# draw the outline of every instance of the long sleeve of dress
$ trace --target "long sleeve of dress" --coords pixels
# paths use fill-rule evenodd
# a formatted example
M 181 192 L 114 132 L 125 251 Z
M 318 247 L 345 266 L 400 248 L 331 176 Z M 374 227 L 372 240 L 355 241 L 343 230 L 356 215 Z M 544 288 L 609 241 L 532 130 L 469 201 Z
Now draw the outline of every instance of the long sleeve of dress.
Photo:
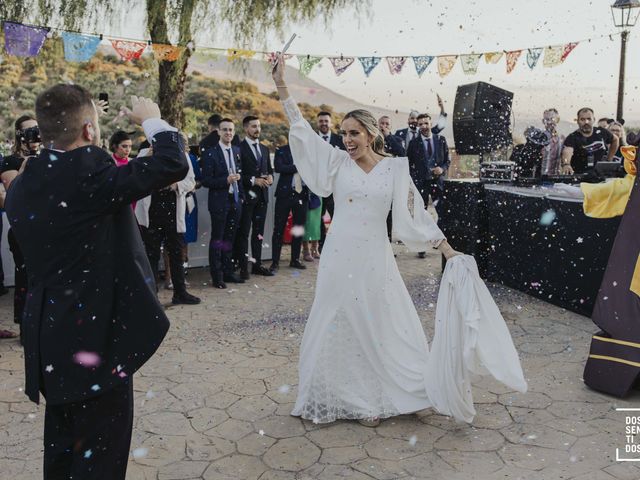
M 326 197 L 333 193 L 335 177 L 340 167 L 345 161 L 350 160 L 347 153 L 331 145 L 320 138 L 303 117 L 292 97 L 282 102 L 290 123 L 289 142 L 294 163 L 303 180 L 310 190 L 322 197 Z
M 393 220 L 393 228 L 396 235 L 411 251 L 426 251 L 428 247 L 435 246 L 446 238 L 430 214 L 425 210 L 423 199 L 410 177 L 408 159 L 403 157 L 395 158 L 393 200 L 392 212 Z

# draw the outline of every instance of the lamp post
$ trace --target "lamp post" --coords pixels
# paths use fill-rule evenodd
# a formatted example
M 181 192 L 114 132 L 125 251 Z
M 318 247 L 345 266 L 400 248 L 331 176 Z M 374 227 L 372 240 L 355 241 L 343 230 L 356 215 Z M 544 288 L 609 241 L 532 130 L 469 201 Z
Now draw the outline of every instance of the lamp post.
M 640 13 L 640 0 L 616 0 L 611 7 L 612 16 L 615 26 L 623 29 L 621 33 L 621 48 L 617 106 L 616 120 L 623 119 L 624 84 L 625 76 L 626 46 L 629 32 L 629 28 L 634 26 Z

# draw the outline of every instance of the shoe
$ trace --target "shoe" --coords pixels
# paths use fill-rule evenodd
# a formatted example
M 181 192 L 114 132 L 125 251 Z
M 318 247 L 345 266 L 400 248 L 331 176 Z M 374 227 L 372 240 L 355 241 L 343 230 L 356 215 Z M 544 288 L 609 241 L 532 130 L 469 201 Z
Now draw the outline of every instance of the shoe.
M 214 288 L 221 289 L 226 289 L 227 287 L 227 286 L 224 282 L 220 280 L 221 281 L 213 281 L 212 284 Z
M 426 259 L 426 252 L 418 252 L 418 258 L 424 259 L 425 257 Z
M 273 274 L 275 275 L 279 269 L 279 264 L 277 263 L 272 263 L 270 267 L 269 266 L 269 271 Z
M 313 262 L 314 260 L 313 256 L 309 253 L 305 253 L 303 256 L 303 259 L 308 262 Z
M 298 260 L 292 260 L 289 265 L 290 268 L 302 269 L 306 269 L 307 267 Z
M 235 273 L 228 273 L 230 274 L 225 274 L 223 278 L 224 282 L 232 283 L 236 283 L 240 284 L 245 283 L 245 279 L 244 281 L 240 276 Z
M 16 338 L 18 335 L 15 333 L 8 330 L 0 330 L 0 339 L 7 339 Z
M 249 272 L 247 271 L 241 271 L 240 274 L 240 278 L 243 280 L 249 280 L 250 278 Z M 255 273 L 254 271 L 253 273 Z
M 4 285 L 0 285 L 0 296 L 7 294 L 9 291 Z
M 164 287 L 167 290 L 173 290 L 173 286 L 172 282 L 165 282 Z
M 252 269 L 252 274 L 256 275 L 269 276 L 273 276 L 274 274 L 268 269 L 262 265 L 254 265 Z
M 178 294 L 174 294 L 172 300 L 172 304 L 177 305 L 175 304 L 195 305 L 200 303 L 201 299 L 193 295 L 192 295 L 185 291 L 185 292 Z
M 367 427 L 371 428 L 376 427 L 381 423 L 381 421 L 379 417 L 369 417 L 371 418 L 362 419 L 358 419 L 358 423 L 359 423 L 364 426 Z
M 316 251 L 312 253 L 312 257 L 315 259 L 320 259 L 320 253 Z

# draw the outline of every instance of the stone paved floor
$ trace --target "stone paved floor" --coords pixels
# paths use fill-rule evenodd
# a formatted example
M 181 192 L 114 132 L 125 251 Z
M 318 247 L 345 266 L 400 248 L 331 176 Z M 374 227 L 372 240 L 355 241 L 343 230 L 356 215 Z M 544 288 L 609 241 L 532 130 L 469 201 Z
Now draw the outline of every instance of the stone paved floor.
M 209 287 L 205 271 L 191 271 L 192 292 L 204 298 L 201 306 L 168 308 L 173 327 L 157 355 L 135 376 L 136 413 L 128 480 L 204 479 L 209 480 L 244 479 L 278 480 L 295 479 L 521 479 L 640 480 L 640 462 L 616 462 L 615 450 L 624 446 L 624 414 L 614 408 L 640 406 L 638 394 L 623 401 L 589 391 L 580 380 L 593 326 L 590 320 L 500 286 L 490 286 L 519 350 L 530 391 L 520 395 L 488 379 L 477 379 L 474 389 L 477 415 L 472 425 L 460 424 L 430 411 L 389 419 L 373 430 L 349 421 L 321 426 L 289 416 L 296 394 L 298 348 L 306 314 L 313 298 L 316 269 L 312 268 L 300 273 L 285 266 L 275 278 L 253 277 L 249 283 L 223 292 Z M 22 353 L 17 340 L 4 340 L 0 342 L 0 478 L 18 480 L 41 478 L 43 407 L 29 403 L 23 393 Z M 427 331 L 431 334 L 439 270 L 439 257 L 432 251 L 424 261 L 396 246 L 400 267 Z M 0 328 L 12 327 L 9 295 L 0 298 Z M 161 292 L 162 301 L 169 302 L 170 292 Z

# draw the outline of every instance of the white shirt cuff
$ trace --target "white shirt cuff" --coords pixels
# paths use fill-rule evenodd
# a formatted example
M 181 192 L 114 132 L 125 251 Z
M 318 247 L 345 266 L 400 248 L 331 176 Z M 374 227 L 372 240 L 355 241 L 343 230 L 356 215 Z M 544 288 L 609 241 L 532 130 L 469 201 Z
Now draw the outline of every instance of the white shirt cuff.
M 146 138 L 150 143 L 155 135 L 159 133 L 167 131 L 176 132 L 179 130 L 173 127 L 163 120 L 158 118 L 151 118 L 146 120 L 142 124 L 142 128 L 144 129 Z

